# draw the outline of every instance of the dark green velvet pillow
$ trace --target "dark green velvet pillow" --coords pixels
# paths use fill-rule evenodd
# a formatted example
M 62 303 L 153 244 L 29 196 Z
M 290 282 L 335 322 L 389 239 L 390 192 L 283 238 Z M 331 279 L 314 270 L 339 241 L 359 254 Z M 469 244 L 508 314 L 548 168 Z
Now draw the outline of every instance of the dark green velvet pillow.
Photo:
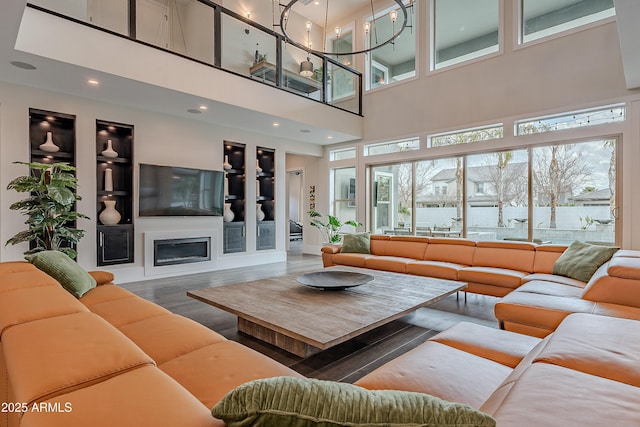
M 362 232 L 364 233 L 347 234 L 343 236 L 343 244 L 341 250 L 342 253 L 359 253 L 370 254 L 370 232 Z
M 248 382 L 231 391 L 212 409 L 212 415 L 216 418 L 224 420 L 229 427 L 313 427 L 361 426 L 374 427 L 425 426 L 434 427 L 441 426 L 492 427 L 497 424 L 492 417 L 463 404 L 448 402 L 426 394 L 393 390 L 383 390 L 371 391 L 352 384 L 292 377 L 277 377 Z
M 594 245 L 578 241 L 574 241 L 556 261 L 553 268 L 553 274 L 564 276 L 585 282 L 588 282 L 599 267 L 610 259 L 619 248 L 606 246 Z
M 35 266 L 55 279 L 68 291 L 75 296 L 79 298 L 88 291 L 96 287 L 96 281 L 88 272 L 83 269 L 74 261 L 62 252 L 53 250 L 48 250 L 25 256 L 25 259 Z

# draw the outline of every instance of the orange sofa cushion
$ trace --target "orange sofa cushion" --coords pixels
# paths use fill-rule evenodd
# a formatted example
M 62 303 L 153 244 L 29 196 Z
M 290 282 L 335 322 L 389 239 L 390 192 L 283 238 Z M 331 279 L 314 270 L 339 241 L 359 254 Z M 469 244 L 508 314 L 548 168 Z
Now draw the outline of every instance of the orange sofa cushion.
M 281 376 L 289 376 L 302 377 L 302 375 L 264 355 L 233 341 L 225 341 L 207 346 L 171 360 L 158 367 L 181 384 L 208 408 L 212 408 L 217 403 L 232 389 L 246 382 L 257 379 Z
M 98 316 L 91 313 L 77 313 L 33 321 L 9 328 L 2 336 L 8 374 L 11 379 L 17 401 L 30 403 L 54 397 L 81 388 L 86 387 L 127 371 L 146 365 L 152 365 L 154 361 L 130 340 Z
M 209 345 L 226 340 L 223 336 L 192 320 L 175 314 L 168 314 L 153 317 L 123 326 L 120 330 L 150 356 L 159 365 L 172 359 Z
M 372 390 L 381 389 L 391 389 L 425 393 L 433 395 L 445 400 L 455 402 L 467 404 L 478 409 L 482 404 L 510 373 L 512 369 L 504 365 L 463 351 L 438 342 L 428 341 L 427 342 L 400 356 L 388 362 L 384 366 L 359 379 L 355 384 Z M 468 380 L 473 377 L 473 381 Z
M 477 242 L 473 258 L 472 266 L 477 267 L 492 267 L 533 273 L 533 268 L 535 256 L 535 247 L 534 243 L 518 242 L 486 241 Z
M 434 261 L 421 260 L 423 261 L 410 261 L 406 266 L 407 273 L 417 275 L 453 280 L 457 280 L 458 271 L 465 267 L 464 266 L 453 263 Z
M 27 411 L 22 418 L 20 427 L 59 427 L 80 426 L 103 427 L 137 427 L 142 426 L 165 427 L 187 426 L 200 427 L 225 427 L 224 423 L 211 417 L 210 408 L 205 407 L 187 391 L 172 379 L 154 366 L 147 366 L 113 377 L 102 382 L 49 399 L 45 403 L 65 408 L 66 403 L 70 405 L 72 411 L 66 412 L 42 411 Z
M 4 340 L 4 335 L 12 326 L 30 322 L 41 319 L 75 313 L 88 312 L 88 309 L 56 282 L 55 284 L 38 287 L 27 287 L 0 294 L 0 334 Z
M 548 244 L 537 245 L 535 249 L 535 257 L 533 271 L 535 273 L 542 273 L 551 274 L 556 260 L 560 257 L 567 247 L 567 245 Z
M 523 281 L 523 278 L 529 273 L 518 271 L 510 270 L 502 268 L 486 267 L 477 267 L 465 267 L 458 272 L 458 280 L 462 281 L 478 283 L 515 289 L 521 285 Z
M 158 305 L 136 296 L 133 297 L 117 299 L 97 304 L 91 306 L 91 311 L 102 317 L 110 323 L 118 328 L 139 321 L 156 316 L 170 314 L 170 312 Z
M 471 265 L 473 260 L 473 255 L 475 251 L 476 242 L 463 239 L 446 239 L 430 238 L 428 247 L 426 249 L 424 258 L 425 260 L 446 262 L 464 265 Z

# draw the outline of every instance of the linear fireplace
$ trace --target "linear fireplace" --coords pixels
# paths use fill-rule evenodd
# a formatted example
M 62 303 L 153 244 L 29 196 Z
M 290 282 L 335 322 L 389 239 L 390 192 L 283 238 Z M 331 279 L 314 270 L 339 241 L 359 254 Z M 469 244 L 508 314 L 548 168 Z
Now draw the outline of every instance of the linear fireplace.
M 143 236 L 144 244 L 144 276 L 155 276 L 159 275 L 168 276 L 187 273 L 210 271 L 217 267 L 217 234 L 215 229 L 207 229 L 173 230 L 151 231 L 145 231 Z
M 211 260 L 211 237 L 197 237 L 195 238 L 186 238 L 170 239 L 154 240 L 154 256 L 153 260 L 154 266 L 162 266 L 200 262 Z

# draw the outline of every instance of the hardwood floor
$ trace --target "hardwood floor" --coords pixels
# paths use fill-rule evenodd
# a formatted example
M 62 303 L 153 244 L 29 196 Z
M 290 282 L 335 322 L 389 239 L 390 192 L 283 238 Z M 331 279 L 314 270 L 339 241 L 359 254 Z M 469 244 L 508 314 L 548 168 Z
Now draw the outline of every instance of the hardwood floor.
M 492 313 L 497 298 L 468 293 L 466 303 L 462 294 L 458 300 L 454 294 L 428 308 L 424 308 L 375 330 L 323 352 L 304 359 L 237 332 L 235 316 L 186 296 L 186 291 L 289 274 L 301 273 L 322 269 L 321 256 L 303 254 L 293 249 L 289 254 L 287 262 L 189 275 L 179 277 L 148 280 L 121 285 L 125 288 L 176 313 L 192 319 L 208 327 L 229 339 L 237 341 L 273 358 L 308 377 L 353 382 L 379 366 L 419 345 L 435 334 L 461 321 L 468 321 L 497 328 L 497 321 Z

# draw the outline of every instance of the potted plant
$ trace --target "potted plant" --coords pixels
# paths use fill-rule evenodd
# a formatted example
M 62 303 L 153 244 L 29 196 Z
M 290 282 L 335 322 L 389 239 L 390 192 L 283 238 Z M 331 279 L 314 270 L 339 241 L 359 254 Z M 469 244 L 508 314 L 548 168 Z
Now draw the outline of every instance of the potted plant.
M 337 217 L 330 215 L 326 215 L 326 222 L 323 222 L 323 215 L 314 210 L 309 210 L 308 214 L 311 218 L 310 225 L 317 228 L 321 231 L 323 238 L 323 243 L 334 244 L 340 243 L 342 238 L 340 234 L 340 229 L 345 225 L 350 225 L 354 227 L 361 226 L 362 224 L 353 220 L 345 221 L 343 224 Z
M 32 242 L 32 248 L 24 253 L 25 255 L 45 250 L 57 250 L 63 252 L 73 259 L 77 257 L 77 252 L 72 246 L 84 235 L 84 231 L 73 227 L 74 222 L 80 218 L 88 219 L 88 217 L 73 210 L 75 203 L 82 198 L 75 193 L 77 186 L 77 180 L 73 174 L 76 168 L 67 162 L 48 164 L 34 162 L 13 162 L 29 166 L 30 175 L 17 177 L 8 184 L 7 189 L 30 194 L 27 198 L 12 204 L 9 209 L 19 211 L 28 217 L 25 222 L 28 226 L 27 230 L 21 231 L 8 240 L 5 245 Z

